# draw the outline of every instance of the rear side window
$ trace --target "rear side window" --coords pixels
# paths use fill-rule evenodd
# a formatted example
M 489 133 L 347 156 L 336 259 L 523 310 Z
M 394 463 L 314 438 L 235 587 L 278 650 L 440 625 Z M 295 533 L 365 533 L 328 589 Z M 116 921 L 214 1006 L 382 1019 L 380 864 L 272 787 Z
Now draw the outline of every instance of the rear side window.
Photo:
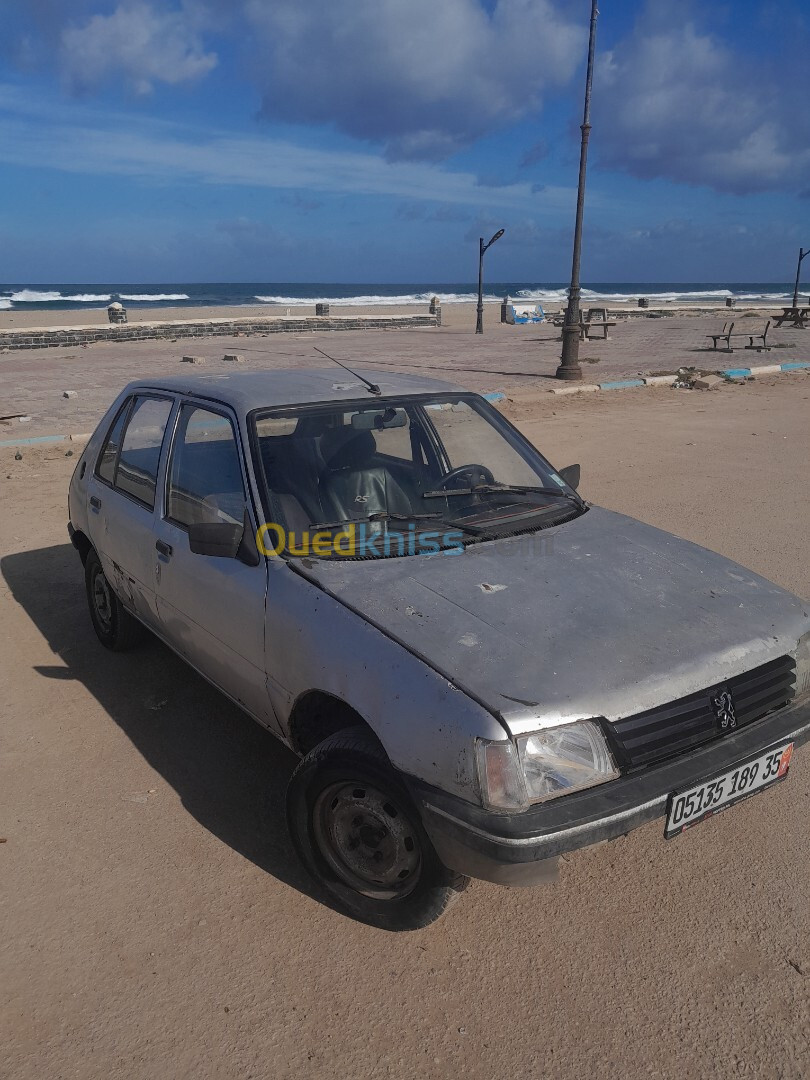
M 231 421 L 223 415 L 191 405 L 184 405 L 181 410 L 169 473 L 167 517 L 183 527 L 191 524 L 224 522 L 239 523 L 243 521 L 246 502 L 239 450 Z
M 96 473 L 98 477 L 110 484 L 114 482 L 114 472 L 121 440 L 121 435 L 131 399 L 127 399 L 120 409 L 108 434 L 96 468 Z
M 124 432 L 114 482 L 116 488 L 134 497 L 151 509 L 154 508 L 156 483 L 161 449 L 172 404 L 171 399 L 148 397 L 136 397 L 135 402 Z

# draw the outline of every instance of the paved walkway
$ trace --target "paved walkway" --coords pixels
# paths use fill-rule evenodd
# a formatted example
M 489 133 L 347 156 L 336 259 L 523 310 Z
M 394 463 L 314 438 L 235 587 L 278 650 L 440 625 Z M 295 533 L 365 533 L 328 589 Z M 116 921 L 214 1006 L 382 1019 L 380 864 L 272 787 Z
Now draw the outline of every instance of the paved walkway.
M 560 385 L 553 379 L 560 353 L 559 329 L 548 325 L 507 326 L 497 323 L 497 305 L 488 305 L 484 336 L 475 336 L 455 311 L 449 325 L 436 329 L 275 334 L 268 337 L 223 337 L 172 342 L 136 342 L 0 353 L 0 416 L 18 412 L 32 416 L 31 422 L 0 421 L 0 442 L 10 438 L 90 431 L 121 388 L 132 379 L 193 371 L 221 372 L 235 368 L 221 359 L 225 353 L 243 353 L 250 368 L 321 366 L 326 362 L 313 350 L 315 345 L 361 367 L 374 365 L 454 380 L 474 390 L 530 390 Z M 582 342 L 580 352 L 585 382 L 676 370 L 684 364 L 707 370 L 810 359 L 810 330 L 779 329 L 772 334 L 774 349 L 760 353 L 736 348 L 733 353 L 706 351 L 705 335 L 723 323 L 715 316 L 673 316 L 657 319 L 637 318 L 619 322 L 610 339 Z M 188 351 L 206 358 L 204 368 L 189 368 L 179 362 Z M 762 330 L 762 317 L 737 319 L 742 329 Z M 64 399 L 63 391 L 77 391 L 77 398 Z

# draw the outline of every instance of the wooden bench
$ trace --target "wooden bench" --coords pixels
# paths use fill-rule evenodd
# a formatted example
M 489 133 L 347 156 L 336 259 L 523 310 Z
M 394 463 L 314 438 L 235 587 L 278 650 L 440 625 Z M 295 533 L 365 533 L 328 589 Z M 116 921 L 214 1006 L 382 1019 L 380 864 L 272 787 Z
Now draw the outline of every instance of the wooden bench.
M 732 339 L 748 339 L 748 344 L 744 348 L 768 351 L 772 347 L 767 345 L 767 336 L 771 323 L 770 319 L 761 334 L 752 334 L 743 332 L 733 333 L 735 322 L 724 323 L 722 330 L 716 334 L 709 334 L 705 336 L 712 340 L 712 350 L 719 350 L 718 341 L 726 341 L 726 347 L 724 351 L 733 352 Z M 759 341 L 758 346 L 753 343 Z
M 782 315 L 776 317 L 774 323 L 774 327 L 780 327 L 787 321 L 793 328 L 806 328 L 810 319 L 810 307 L 782 307 Z

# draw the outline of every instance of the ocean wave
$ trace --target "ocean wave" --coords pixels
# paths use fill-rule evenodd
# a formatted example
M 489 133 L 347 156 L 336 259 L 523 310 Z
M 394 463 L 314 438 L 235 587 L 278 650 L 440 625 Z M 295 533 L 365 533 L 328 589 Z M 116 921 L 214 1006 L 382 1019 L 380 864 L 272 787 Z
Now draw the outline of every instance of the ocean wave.
M 0 310 L 10 310 L 12 307 L 12 303 L 10 299 L 0 297 Z
M 690 291 L 658 291 L 646 289 L 642 286 L 635 292 L 626 291 L 622 292 L 598 291 L 583 288 L 581 292 L 581 301 L 610 303 L 631 302 L 640 296 L 645 296 L 654 303 L 663 304 L 717 304 L 729 296 L 741 301 L 754 301 L 762 303 L 772 303 L 785 302 L 790 298 L 782 293 L 768 293 L 738 292 L 732 289 L 725 289 Z M 515 295 L 515 299 L 531 301 L 548 304 L 567 302 L 567 289 L 540 289 L 521 289 Z
M 14 303 L 39 303 L 62 302 L 90 303 L 97 302 L 108 302 L 111 298 L 111 294 L 84 294 L 64 295 L 60 292 L 54 291 L 39 291 L 28 289 L 23 289 L 11 294 L 10 300 Z
M 441 303 L 457 303 L 476 302 L 477 293 L 445 293 L 429 291 L 422 293 L 387 295 L 376 294 L 345 297 L 306 297 L 267 295 L 256 295 L 255 299 L 262 303 L 293 306 L 312 306 L 317 303 L 328 303 L 334 306 L 403 306 L 429 303 L 433 296 L 437 296 Z M 502 300 L 501 295 L 485 294 L 484 299 L 492 302 Z
M 178 293 L 174 294 L 117 294 L 121 300 L 136 302 L 182 301 L 189 300 L 189 295 L 184 293 Z
M 429 298 L 421 294 L 406 294 L 395 296 L 371 295 L 361 295 L 350 297 L 304 297 L 273 295 L 256 295 L 255 299 L 262 303 L 277 305 L 302 306 L 311 306 L 317 303 L 328 303 L 335 306 L 353 306 L 394 305 L 424 303 L 428 302 Z

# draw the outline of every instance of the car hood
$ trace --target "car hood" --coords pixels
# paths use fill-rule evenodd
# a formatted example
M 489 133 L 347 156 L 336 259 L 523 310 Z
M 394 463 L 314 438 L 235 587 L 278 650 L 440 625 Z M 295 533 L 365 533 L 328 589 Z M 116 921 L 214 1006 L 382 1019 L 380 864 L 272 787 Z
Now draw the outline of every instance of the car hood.
M 612 721 L 690 694 L 796 649 L 797 639 L 810 628 L 807 603 L 716 553 L 622 515 L 593 506 L 587 513 L 547 531 L 470 547 L 462 553 L 351 561 L 309 561 L 304 572 L 321 587 L 409 649 L 503 720 L 514 734 L 551 723 L 599 715 Z

